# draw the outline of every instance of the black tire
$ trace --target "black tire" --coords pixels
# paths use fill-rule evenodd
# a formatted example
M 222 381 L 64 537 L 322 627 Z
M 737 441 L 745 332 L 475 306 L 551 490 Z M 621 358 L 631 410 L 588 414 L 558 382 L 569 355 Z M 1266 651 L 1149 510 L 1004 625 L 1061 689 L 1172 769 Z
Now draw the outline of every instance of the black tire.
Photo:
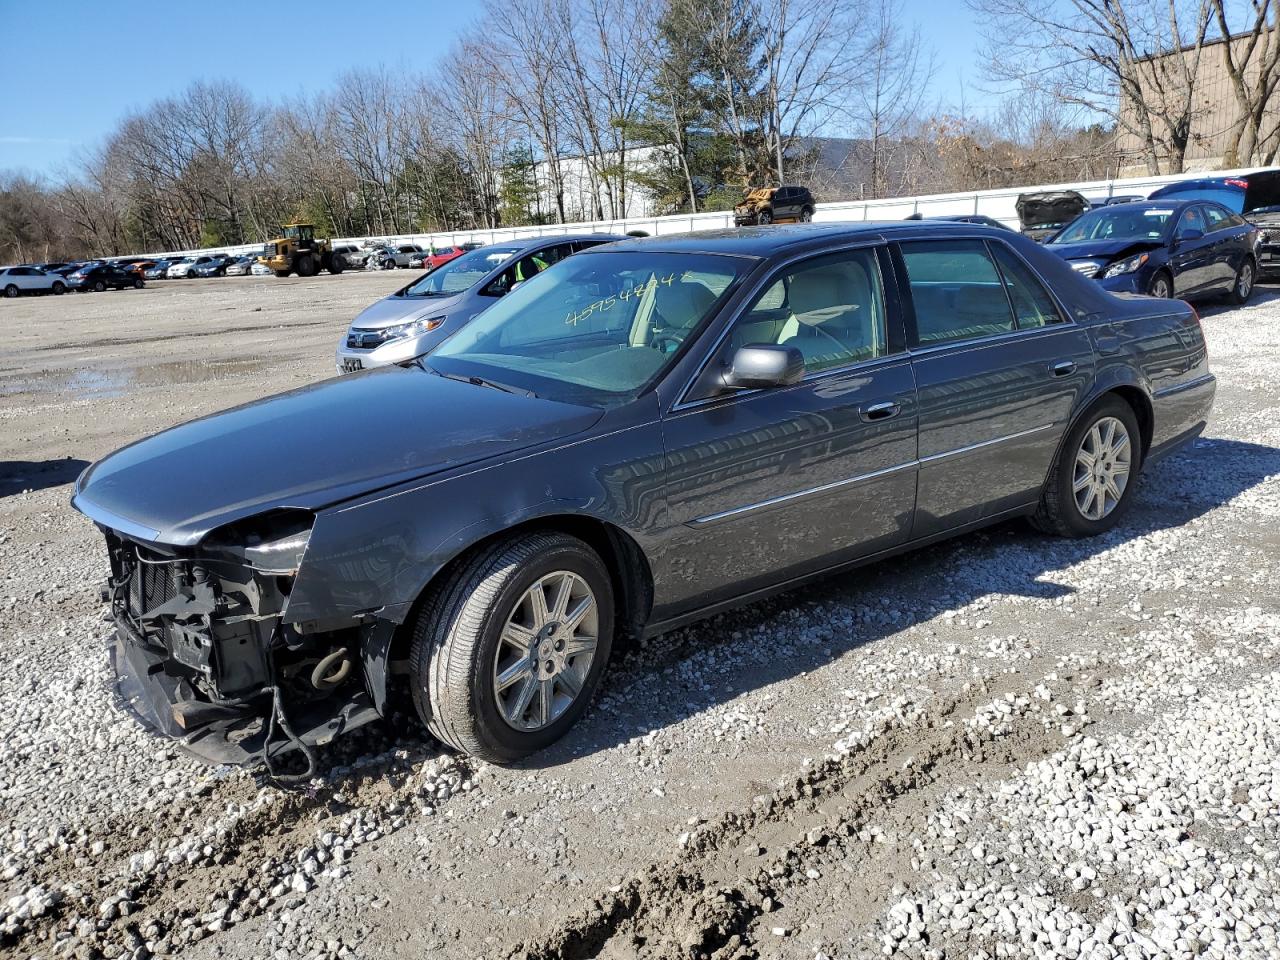
M 9 284 L 4 289 L 4 296 L 11 299 L 17 297 L 20 291 L 17 286 L 13 284 Z
M 139 277 L 140 278 L 136 278 L 132 281 L 132 285 L 134 289 L 143 289 L 144 285 L 143 279 Z
M 309 255 L 298 258 L 295 265 L 296 271 L 300 277 L 309 277 L 315 274 L 316 270 L 316 266 L 314 260 Z
M 611 580 L 599 556 L 580 540 L 563 534 L 541 533 L 502 539 L 465 559 L 444 582 L 432 587 L 416 622 L 410 654 L 410 678 L 415 708 L 433 736 L 454 749 L 491 762 L 510 763 L 544 748 L 563 736 L 589 704 L 605 668 L 611 648 L 614 619 Z M 493 677 L 507 620 L 533 585 L 546 575 L 565 570 L 583 579 L 594 595 L 598 622 L 596 651 L 577 695 L 558 718 L 538 730 L 517 730 L 501 714 Z
M 106 285 L 104 281 L 100 280 L 94 282 L 93 287 L 94 292 L 98 292 L 100 293 L 106 291 Z
M 1228 295 L 1229 302 L 1236 305 L 1244 305 L 1251 297 L 1257 280 L 1256 266 L 1251 257 L 1247 258 L 1237 272 L 1231 289 Z
M 768 225 L 773 223 L 773 214 L 771 210 L 767 209 L 763 209 L 758 213 L 757 222 L 760 225 Z
M 1070 538 L 1093 536 L 1106 532 L 1118 523 L 1130 507 L 1143 464 L 1142 440 L 1137 418 L 1131 406 L 1117 395 L 1111 394 L 1101 398 L 1080 416 L 1065 438 L 1049 474 L 1036 512 L 1032 519 L 1033 524 L 1043 532 Z M 1099 519 L 1086 518 L 1077 503 L 1074 487 L 1077 465 L 1076 459 L 1085 438 L 1094 425 L 1107 418 L 1113 418 L 1122 422 L 1129 436 L 1130 468 L 1122 494 L 1109 513 Z
M 800 221 L 807 223 L 812 221 L 814 213 L 813 209 L 807 207 L 801 210 Z
M 287 270 L 275 270 L 274 272 L 277 277 L 282 278 L 286 278 L 290 275 L 291 271 Z
M 384 260 L 381 267 L 385 270 L 392 270 L 396 268 L 396 264 L 393 259 L 387 258 L 389 259 Z
M 328 263 L 328 272 L 332 275 L 338 275 L 342 273 L 345 267 L 345 261 L 341 255 L 330 255 Z
M 62 281 L 55 281 L 51 288 L 54 295 L 60 296 L 64 294 L 67 288 Z
M 1151 296 L 1168 299 L 1174 296 L 1175 288 L 1172 276 L 1166 270 L 1160 270 L 1153 277 L 1148 292 Z

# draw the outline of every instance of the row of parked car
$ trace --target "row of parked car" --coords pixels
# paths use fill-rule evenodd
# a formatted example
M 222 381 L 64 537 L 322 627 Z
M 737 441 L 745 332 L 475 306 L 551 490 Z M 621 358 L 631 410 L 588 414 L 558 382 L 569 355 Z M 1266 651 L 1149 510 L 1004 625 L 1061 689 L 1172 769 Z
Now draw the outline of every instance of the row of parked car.
M 272 270 L 260 262 L 257 254 L 209 254 L 155 259 L 141 257 L 27 264 L 0 268 L 0 295 L 11 298 L 24 294 L 47 294 L 60 295 L 69 291 L 100 292 L 109 289 L 142 288 L 146 281 L 252 275 L 271 276 Z M 376 244 L 365 247 L 348 244 L 335 247 L 335 254 L 342 256 L 347 268 L 382 269 L 409 268 L 431 271 L 477 248 L 479 244 L 469 243 L 439 248 L 425 249 L 415 244 Z

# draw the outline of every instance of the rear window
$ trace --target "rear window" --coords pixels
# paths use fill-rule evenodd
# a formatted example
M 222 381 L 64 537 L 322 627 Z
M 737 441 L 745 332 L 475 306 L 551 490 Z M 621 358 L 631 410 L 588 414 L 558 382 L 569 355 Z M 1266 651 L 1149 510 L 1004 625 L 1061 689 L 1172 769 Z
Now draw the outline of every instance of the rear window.
M 907 242 L 900 245 L 909 280 L 916 322 L 916 342 L 922 346 L 1010 332 L 1015 329 L 1014 318 L 1001 276 L 984 242 L 972 240 Z

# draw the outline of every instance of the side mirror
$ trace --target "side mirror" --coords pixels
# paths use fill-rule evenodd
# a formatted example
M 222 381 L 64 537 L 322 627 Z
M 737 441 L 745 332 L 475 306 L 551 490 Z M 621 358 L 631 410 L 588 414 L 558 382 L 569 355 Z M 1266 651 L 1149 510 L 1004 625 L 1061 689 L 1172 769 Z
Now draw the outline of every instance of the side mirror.
M 723 375 L 722 384 L 728 388 L 760 389 L 792 385 L 803 378 L 805 371 L 803 356 L 798 349 L 789 346 L 756 344 L 740 347 L 733 356 L 730 367 Z
M 1180 233 L 1176 239 L 1181 243 L 1196 241 L 1204 237 L 1203 231 L 1193 228 Z

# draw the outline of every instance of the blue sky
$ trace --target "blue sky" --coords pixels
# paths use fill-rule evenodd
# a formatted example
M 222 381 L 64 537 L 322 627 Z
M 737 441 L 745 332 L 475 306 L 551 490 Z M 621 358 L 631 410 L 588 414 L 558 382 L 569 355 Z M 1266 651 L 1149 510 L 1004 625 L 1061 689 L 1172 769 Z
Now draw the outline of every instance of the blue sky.
M 234 0 L 230 3 L 85 2 L 77 5 L 43 0 L 0 0 L 0 91 L 0 170 L 17 169 L 54 177 L 82 151 L 99 143 L 121 117 L 198 79 L 233 78 L 269 102 L 324 88 L 346 69 L 379 66 L 410 71 L 424 70 L 445 53 L 453 40 L 479 16 L 480 4 L 472 0 L 371 3 L 366 0 L 314 0 L 298 4 Z M 971 108 L 983 100 L 973 63 L 980 41 L 961 0 L 901 0 L 902 20 L 920 22 L 923 39 L 936 50 L 939 63 L 934 87 L 956 102 L 962 85 Z

